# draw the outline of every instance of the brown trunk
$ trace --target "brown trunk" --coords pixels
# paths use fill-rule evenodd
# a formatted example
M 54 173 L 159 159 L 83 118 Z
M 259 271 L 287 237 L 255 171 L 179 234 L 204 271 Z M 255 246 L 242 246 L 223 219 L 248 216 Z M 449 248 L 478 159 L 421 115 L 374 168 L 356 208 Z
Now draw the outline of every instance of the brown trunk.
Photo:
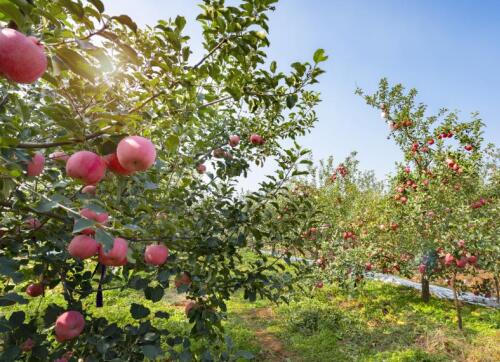
M 496 300 L 497 304 L 500 304 L 500 290 L 498 274 L 497 276 L 496 274 L 494 278 L 495 282 L 496 296 Z
M 429 281 L 425 274 L 422 274 L 421 279 L 421 295 L 423 302 L 428 303 L 430 300 L 430 294 Z
M 454 272 L 452 279 L 452 286 L 454 299 L 455 307 L 457 315 L 457 321 L 459 330 L 463 331 L 463 327 L 461 311 L 460 303 L 459 301 L 455 283 L 456 279 L 456 275 Z

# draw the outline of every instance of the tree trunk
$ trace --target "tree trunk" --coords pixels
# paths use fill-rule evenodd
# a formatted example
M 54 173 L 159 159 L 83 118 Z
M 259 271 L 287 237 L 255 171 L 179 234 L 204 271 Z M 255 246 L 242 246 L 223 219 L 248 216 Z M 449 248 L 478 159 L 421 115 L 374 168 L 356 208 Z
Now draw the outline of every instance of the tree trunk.
M 430 300 L 430 296 L 429 279 L 424 275 L 426 274 L 422 273 L 421 280 L 421 295 L 423 302 L 428 303 Z
M 498 274 L 497 276 L 496 274 L 494 278 L 495 282 L 496 296 L 496 300 L 497 304 L 500 304 L 500 290 Z
M 456 275 L 454 272 L 452 279 L 452 286 L 454 299 L 455 307 L 457 315 L 457 319 L 458 327 L 460 331 L 463 331 L 463 327 L 461 311 L 460 302 L 458 298 L 458 294 L 457 292 L 455 283 L 456 279 Z

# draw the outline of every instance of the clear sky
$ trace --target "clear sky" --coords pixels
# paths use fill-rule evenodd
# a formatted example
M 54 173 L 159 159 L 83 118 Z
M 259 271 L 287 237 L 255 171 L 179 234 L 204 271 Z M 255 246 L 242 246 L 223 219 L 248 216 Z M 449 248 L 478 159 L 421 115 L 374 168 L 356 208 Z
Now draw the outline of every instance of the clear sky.
M 285 69 L 294 61 L 310 60 L 315 49 L 324 48 L 330 57 L 323 67 L 328 71 L 320 80 L 319 90 L 322 94 L 322 103 L 318 108 L 319 121 L 312 133 L 301 140 L 301 144 L 311 149 L 316 160 L 333 155 L 337 161 L 342 160 L 350 151 L 357 150 L 362 169 L 373 169 L 378 177 L 382 178 L 394 170 L 394 162 L 402 158 L 400 151 L 387 138 L 388 130 L 377 111 L 366 106 L 361 98 L 353 94 L 357 85 L 370 92 L 375 89 L 380 77 L 388 77 L 391 82 L 399 82 L 419 90 L 420 100 L 430 106 L 429 111 L 436 111 L 442 107 L 461 111 L 465 118 L 472 111 L 479 111 L 486 125 L 485 140 L 500 145 L 500 0 L 377 0 L 280 0 L 275 12 L 270 14 L 270 41 L 269 56 Z M 108 14 L 126 13 L 141 25 L 148 24 L 180 14 L 187 18 L 186 32 L 192 37 L 192 47 L 196 55 L 201 55 L 201 29 L 194 20 L 198 13 L 197 0 L 104 0 Z M 272 171 L 274 165 L 270 164 L 262 169 L 255 170 L 241 185 L 245 188 L 254 188 L 263 175 Z

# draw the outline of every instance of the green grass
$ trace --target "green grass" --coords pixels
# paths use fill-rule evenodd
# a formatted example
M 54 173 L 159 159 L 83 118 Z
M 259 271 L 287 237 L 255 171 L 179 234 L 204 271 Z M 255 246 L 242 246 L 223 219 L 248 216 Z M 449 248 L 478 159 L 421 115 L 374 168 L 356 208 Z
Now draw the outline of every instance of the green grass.
M 244 350 L 253 353 L 256 361 L 428 361 L 500 361 L 500 310 L 464 305 L 463 312 L 465 328 L 463 333 L 457 330 L 454 309 L 451 302 L 434 299 L 428 304 L 422 303 L 417 292 L 408 288 L 392 286 L 378 282 L 367 282 L 361 289 L 351 296 L 333 286 L 314 291 L 311 296 L 302 296 L 290 304 L 277 306 L 261 300 L 252 303 L 245 301 L 238 295 L 228 302 L 228 317 L 224 324 L 227 334 L 231 336 L 236 350 Z M 161 302 L 155 303 L 146 300 L 141 293 L 132 291 L 122 292 L 114 290 L 105 292 L 105 307 L 95 309 L 93 297 L 84 301 L 85 310 L 96 317 L 102 316 L 121 325 L 134 322 L 129 312 L 130 302 L 143 303 L 153 312 L 160 310 L 170 313 L 171 318 L 154 320 L 156 326 L 166 328 L 175 334 L 187 335 L 191 327 L 180 304 L 184 298 L 173 290 L 168 291 Z M 9 314 L 18 308 L 31 315 L 36 315 L 39 302 L 42 308 L 52 302 L 64 307 L 64 300 L 60 294 L 53 292 L 42 298 L 32 299 L 29 306 L 2 307 L 2 313 Z M 195 340 L 194 349 L 200 349 L 206 346 L 205 342 Z

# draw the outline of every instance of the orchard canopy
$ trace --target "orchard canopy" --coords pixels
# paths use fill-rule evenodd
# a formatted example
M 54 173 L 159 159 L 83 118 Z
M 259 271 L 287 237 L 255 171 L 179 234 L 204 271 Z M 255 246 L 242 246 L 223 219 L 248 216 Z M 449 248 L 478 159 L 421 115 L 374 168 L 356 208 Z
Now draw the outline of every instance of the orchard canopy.
M 423 302 L 429 301 L 429 282 L 448 284 L 453 291 L 459 329 L 463 328 L 459 295 L 468 291 L 488 297 L 498 293 L 499 263 L 498 225 L 499 193 L 498 150 L 482 141 L 483 123 L 476 113 L 468 119 L 446 109 L 432 116 L 423 103 L 416 103 L 417 92 L 383 79 L 373 95 L 357 90 L 364 101 L 378 111 L 387 124 L 389 136 L 401 149 L 403 162 L 396 166 L 396 173 L 383 182 L 359 168 L 355 153 L 337 165 L 332 158 L 313 166 L 311 153 L 298 144 L 300 137 L 309 133 L 317 120 L 315 109 L 321 99 L 315 87 L 323 71 L 320 64 L 328 58 L 323 48 L 293 64 L 279 64 L 268 57 L 269 16 L 278 0 L 200 1 L 197 21 L 201 27 L 204 53 L 194 57 L 192 40 L 185 34 L 186 18 L 179 16 L 140 29 L 130 14 L 108 16 L 103 0 L 0 0 L 0 305 L 1 361 L 140 361 L 144 360 L 221 361 L 253 359 L 252 353 L 236 348 L 225 327 L 228 302 L 236 295 L 249 302 L 262 298 L 278 304 L 322 288 L 325 281 L 352 291 L 375 271 L 421 280 Z M 238 182 L 250 172 L 260 172 L 265 160 L 274 160 L 277 167 L 255 191 L 241 193 Z M 182 298 L 183 321 L 190 329 L 177 328 L 178 318 L 161 307 L 170 304 Z M 126 310 L 114 310 L 116 292 L 126 300 Z
M 327 56 L 319 49 L 308 63 L 295 62 L 290 73 L 280 72 L 278 64 L 266 58 L 268 12 L 273 10 L 274 0 L 246 0 L 236 7 L 224 6 L 222 1 L 204 1 L 197 19 L 202 24 L 205 55 L 199 59 L 192 58 L 189 38 L 182 33 L 187 20 L 180 16 L 141 30 L 129 15 L 107 16 L 102 1 L 1 1 L 0 6 L 2 26 L 0 38 L 1 126 L 1 305 L 26 304 L 28 298 L 53 291 L 64 296 L 64 304 L 50 304 L 32 314 L 22 310 L 1 321 L 1 331 L 7 335 L 2 347 L 4 358 L 38 360 L 62 358 L 65 352 L 91 360 L 140 360 L 166 354 L 172 358 L 191 359 L 189 337 L 155 327 L 155 320 L 170 317 L 166 312 L 151 316 L 149 309 L 130 300 L 130 313 L 137 323 L 120 327 L 88 312 L 88 304 L 106 305 L 106 289 L 117 288 L 141 290 L 149 301 L 158 302 L 174 279 L 178 291 L 192 301 L 186 317 L 192 322 L 192 337 L 213 339 L 223 333 L 221 322 L 226 300 L 234 291 L 243 290 L 246 298 L 285 299 L 295 275 L 294 269 L 282 270 L 264 256 L 251 261 L 243 258 L 248 250 L 258 251 L 277 237 L 287 245 L 299 242 L 300 231 L 307 223 L 313 208 L 298 197 L 287 199 L 297 218 L 275 230 L 265 208 L 287 192 L 287 180 L 298 174 L 307 152 L 292 142 L 290 150 L 280 146 L 282 140 L 293 140 L 309 131 L 316 119 L 314 108 L 320 99 L 311 87 L 322 72 L 318 65 Z M 243 197 L 237 191 L 237 177 L 246 175 L 251 165 L 259 166 L 269 157 L 277 159 L 281 168 L 257 191 Z M 224 359 L 228 351 L 204 351 L 203 359 Z M 160 347 L 167 340 L 169 348 Z

